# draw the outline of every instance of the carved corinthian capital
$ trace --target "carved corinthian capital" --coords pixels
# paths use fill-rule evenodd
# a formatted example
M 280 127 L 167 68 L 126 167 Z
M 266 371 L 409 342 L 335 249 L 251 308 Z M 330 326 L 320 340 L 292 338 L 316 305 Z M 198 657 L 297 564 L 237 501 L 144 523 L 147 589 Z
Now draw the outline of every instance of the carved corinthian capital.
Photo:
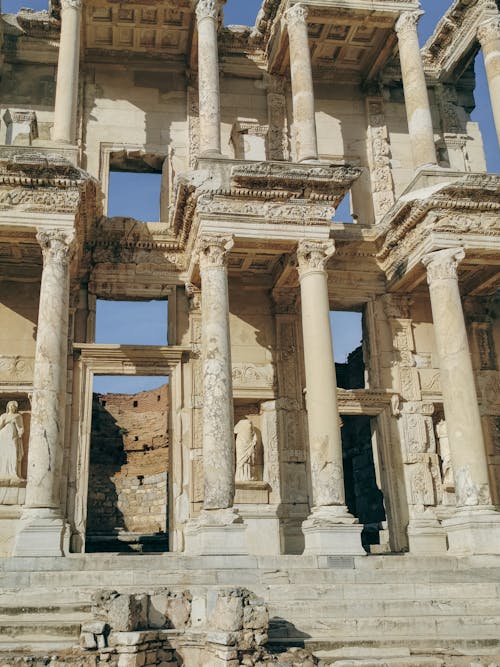
M 313 272 L 324 271 L 329 258 L 335 253 L 335 245 L 333 240 L 323 241 L 307 240 L 303 240 L 299 242 L 297 250 L 298 270 L 300 279 L 308 273 Z
M 218 15 L 218 4 L 217 0 L 198 0 L 196 7 L 196 14 L 198 22 L 204 19 L 208 18 L 217 19 Z
M 67 266 L 72 256 L 74 249 L 74 233 L 56 229 L 52 230 L 39 230 L 36 237 L 41 247 L 44 261 L 44 265 L 51 264 L 58 264 L 62 266 Z
M 294 26 L 298 24 L 305 24 L 307 20 L 308 12 L 307 8 L 303 5 L 299 4 L 295 4 L 286 11 L 284 15 L 286 21 L 289 26 Z
M 61 8 L 62 10 L 71 9 L 81 10 L 82 6 L 83 0 L 61 0 Z
M 446 279 L 457 279 L 457 268 L 460 262 L 464 259 L 465 255 L 463 248 L 450 248 L 429 253 L 422 258 L 422 263 L 426 266 L 427 272 L 427 281 L 429 285 L 436 281 Z
M 395 27 L 396 32 L 400 35 L 408 31 L 416 31 L 418 22 L 420 18 L 424 12 L 420 10 L 412 11 L 403 12 L 399 17 L 396 22 Z
M 480 24 L 477 33 L 478 39 L 482 47 L 486 45 L 491 41 L 500 39 L 500 16 L 494 16 Z
M 200 237 L 197 243 L 196 250 L 197 257 L 200 265 L 200 270 L 216 267 L 226 267 L 229 253 L 234 245 L 234 239 L 232 235 L 224 235 L 208 234 Z

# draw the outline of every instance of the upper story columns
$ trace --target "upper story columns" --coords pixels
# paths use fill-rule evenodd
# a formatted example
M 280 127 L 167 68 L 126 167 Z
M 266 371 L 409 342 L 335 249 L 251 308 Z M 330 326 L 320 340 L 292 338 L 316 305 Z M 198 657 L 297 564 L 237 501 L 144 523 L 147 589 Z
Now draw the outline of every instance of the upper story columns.
M 307 8 L 300 4 L 295 4 L 286 11 L 285 16 L 288 28 L 291 74 L 291 81 L 293 100 L 293 120 L 295 133 L 296 151 L 297 162 L 301 162 L 318 159 L 317 136 L 315 118 L 315 107 L 312 70 L 307 24 Z
M 221 149 L 219 72 L 217 30 L 217 25 L 219 10 L 219 2 L 215 0 L 198 0 L 196 10 L 198 33 L 198 76 L 199 98 L 200 138 L 200 154 L 221 154 Z
M 414 162 L 416 168 L 426 165 L 437 165 L 437 158 L 434 139 L 432 119 L 428 94 L 418 38 L 417 25 L 421 12 L 415 11 L 411 12 L 403 12 L 396 23 L 396 30 L 398 38 L 401 67 L 408 124 Z
M 500 15 L 496 15 L 488 19 L 481 24 L 478 30 L 478 38 L 484 55 L 484 59 L 493 113 L 498 139 L 500 144 Z
M 74 144 L 76 139 L 76 118 L 78 93 L 80 43 L 81 18 L 82 10 L 82 0 L 61 0 L 61 28 L 56 91 L 53 136 L 55 142 Z

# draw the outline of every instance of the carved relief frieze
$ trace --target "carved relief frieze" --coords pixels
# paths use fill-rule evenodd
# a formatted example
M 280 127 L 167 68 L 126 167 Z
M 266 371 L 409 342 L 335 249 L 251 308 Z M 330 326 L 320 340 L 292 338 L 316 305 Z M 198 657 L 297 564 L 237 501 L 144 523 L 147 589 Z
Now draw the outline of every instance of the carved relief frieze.
M 0 384 L 5 385 L 31 384 L 33 379 L 34 367 L 34 358 L 16 355 L 12 356 L 6 355 L 0 355 Z
M 274 388 L 276 381 L 274 368 L 272 364 L 260 364 L 243 362 L 241 363 L 233 363 L 232 368 L 233 388 L 236 390 L 248 388 L 257 389 L 270 389 Z
M 275 75 L 266 75 L 265 79 L 267 86 L 268 129 L 267 142 L 267 156 L 269 160 L 288 160 L 290 155 L 289 141 L 288 136 L 288 124 L 286 104 L 286 78 Z
M 389 137 L 382 98 L 366 98 L 366 108 L 368 123 L 368 143 L 373 200 L 375 216 L 377 220 L 383 217 L 394 204 L 395 200 L 391 163 L 391 151 Z
M 200 151 L 200 130 L 199 107 L 198 86 L 189 86 L 187 90 L 188 122 L 189 148 L 189 165 L 191 169 L 195 168 L 198 155 Z

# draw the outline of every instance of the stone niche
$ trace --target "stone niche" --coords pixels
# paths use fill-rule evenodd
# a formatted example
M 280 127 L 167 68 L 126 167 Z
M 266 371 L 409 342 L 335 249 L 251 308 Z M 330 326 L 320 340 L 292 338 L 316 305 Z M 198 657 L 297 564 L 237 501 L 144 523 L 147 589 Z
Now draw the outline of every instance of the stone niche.
M 27 394 L 13 393 L 11 394 L 2 394 L 0 398 L 0 455 L 1 459 L 0 472 L 0 506 L 19 506 L 25 503 L 26 476 L 27 472 L 27 459 L 30 425 L 31 406 Z M 22 424 L 22 435 L 17 445 L 20 459 L 16 476 L 6 476 L 3 465 L 7 459 L 6 449 L 14 446 L 9 436 L 5 431 L 4 416 L 11 401 L 17 403 L 18 424 Z
M 93 406 L 87 522 L 87 551 L 130 551 L 168 551 L 167 519 L 169 450 L 168 427 L 169 395 L 168 384 L 159 388 L 134 394 L 93 394 Z

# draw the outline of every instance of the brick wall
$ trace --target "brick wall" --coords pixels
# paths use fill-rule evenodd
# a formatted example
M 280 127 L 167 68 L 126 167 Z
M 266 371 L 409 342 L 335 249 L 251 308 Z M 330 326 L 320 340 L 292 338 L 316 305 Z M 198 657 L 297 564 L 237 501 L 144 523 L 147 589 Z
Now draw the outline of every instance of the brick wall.
M 167 528 L 167 476 L 169 457 L 167 425 L 169 403 L 168 384 L 157 389 L 136 394 L 93 394 L 93 401 L 87 528 L 88 534 L 113 534 L 117 529 L 128 532 L 147 534 L 165 533 Z

